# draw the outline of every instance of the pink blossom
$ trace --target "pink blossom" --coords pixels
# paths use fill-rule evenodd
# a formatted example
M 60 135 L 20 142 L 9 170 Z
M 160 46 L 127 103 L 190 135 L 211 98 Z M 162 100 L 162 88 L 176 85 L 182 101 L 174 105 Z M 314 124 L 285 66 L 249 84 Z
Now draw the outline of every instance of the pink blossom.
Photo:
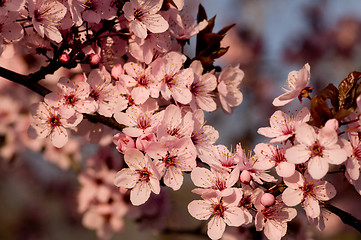
M 67 143 L 68 139 L 68 133 L 66 128 L 74 127 L 79 124 L 80 120 L 73 115 L 69 116 L 62 108 L 58 109 L 52 108 L 43 102 L 36 104 L 32 105 L 31 110 L 34 120 L 30 127 L 28 131 L 29 137 L 34 138 L 43 138 L 50 137 L 52 144 L 56 147 L 61 148 Z
M 19 14 L 14 12 L 10 12 L 5 15 L 0 15 L 0 35 L 7 41 L 17 41 L 21 39 L 24 35 L 24 31 L 23 28 L 16 20 Z
M 315 129 L 309 125 L 305 123 L 296 126 L 296 134 L 295 138 L 300 143 L 286 150 L 285 156 L 288 161 L 292 163 L 298 164 L 308 162 L 308 170 L 311 176 L 315 179 L 320 179 L 327 174 L 329 168 L 329 164 L 336 164 L 338 165 L 344 162 L 347 158 L 347 154 L 345 150 L 341 148 L 339 144 L 337 144 L 338 140 L 338 136 L 335 130 L 330 131 L 330 129 L 324 128 L 320 129 L 317 134 Z
M 306 63 L 304 67 L 301 70 L 297 71 L 293 71 L 289 73 L 287 81 L 289 89 L 287 89 L 283 88 L 283 89 L 286 93 L 283 94 L 273 100 L 273 105 L 276 106 L 283 106 L 290 102 L 297 97 L 298 97 L 301 102 L 302 97 L 306 97 L 308 96 L 308 92 L 309 92 L 314 88 L 307 87 L 309 83 L 310 79 L 310 67 L 308 63 Z
M 81 82 L 75 83 L 67 78 L 63 77 L 59 79 L 57 85 L 58 89 L 54 92 L 50 93 L 45 96 L 44 101 L 47 102 L 50 106 L 59 108 L 60 107 L 67 111 L 69 111 L 69 115 L 73 115 L 75 112 L 82 113 L 94 113 L 97 107 L 96 103 L 93 99 L 89 99 L 90 89 L 89 85 L 85 82 Z
M 207 162 L 206 158 L 212 154 L 213 148 L 215 143 L 219 137 L 219 134 L 217 130 L 213 127 L 209 125 L 205 125 L 204 114 L 204 113 L 201 109 L 197 109 L 193 114 L 194 125 L 193 130 L 191 137 L 193 143 L 196 148 L 198 156 L 201 160 Z
M 158 82 L 159 82 L 151 72 L 151 67 L 144 69 L 142 65 L 131 62 L 127 62 L 129 63 L 124 64 L 124 69 L 127 74 L 118 76 L 122 82 L 123 81 L 125 87 L 129 87 L 132 88 L 131 95 L 134 100 L 135 104 L 143 104 L 150 96 L 154 98 L 158 98 L 159 94 L 159 87 Z
M 292 219 L 296 217 L 297 213 L 296 209 L 286 207 L 283 203 L 276 199 L 275 204 L 270 206 L 266 207 L 260 204 L 256 204 L 257 211 L 258 211 L 255 218 L 255 222 L 256 230 L 259 231 L 263 230 L 266 237 L 271 240 L 280 240 L 286 234 L 287 230 L 287 222 L 291 221 Z M 263 194 L 260 194 L 258 198 L 261 199 Z
M 199 220 L 206 220 L 210 218 L 210 220 L 207 225 L 208 226 L 207 235 L 212 239 L 220 239 L 224 233 L 226 225 L 233 226 L 237 227 L 245 223 L 245 215 L 243 211 L 237 206 L 237 201 L 229 201 L 225 198 L 221 198 L 220 196 L 202 200 L 195 200 L 188 204 L 188 209 L 189 213 L 195 218 Z
M 130 2 L 126 2 L 123 7 L 124 15 L 127 20 L 130 21 L 130 28 L 135 35 L 140 38 L 145 39 L 147 36 L 147 30 L 153 33 L 161 33 L 166 31 L 169 26 L 167 21 L 158 13 L 162 6 L 164 0 L 130 0 Z
M 148 147 L 151 143 L 157 142 L 157 139 L 154 133 L 150 132 L 148 133 L 143 134 L 136 139 L 136 148 L 141 151 L 146 151 Z
M 294 118 L 283 112 L 278 110 L 271 116 L 270 121 L 270 127 L 265 127 L 259 128 L 257 132 L 265 137 L 272 138 L 271 143 L 277 143 L 286 141 L 288 139 L 293 140 L 297 124 L 304 123 L 310 120 L 310 113 L 307 107 L 303 107 L 297 114 Z
M 83 0 L 79 2 L 83 6 L 84 10 L 82 12 L 82 17 L 86 22 L 95 23 L 99 23 L 101 19 L 111 20 L 111 19 L 116 17 L 116 10 L 115 8 L 111 6 L 112 2 L 112 0 Z M 74 13 L 75 13 L 80 10 L 79 6 L 75 6 L 72 17 L 75 17 Z M 73 5 L 75 4 L 79 4 L 79 3 L 73 1 Z M 78 25 L 80 22 L 78 19 L 77 21 Z
M 98 105 L 97 112 L 102 115 L 108 117 L 112 117 L 116 107 L 118 112 L 126 109 L 127 105 L 126 99 L 122 96 L 120 94 L 115 87 L 111 82 L 111 75 L 103 68 L 99 70 L 97 69 L 92 70 L 89 75 L 87 81 L 90 86 L 90 92 L 89 97 L 93 98 Z
M 183 138 L 172 141 L 168 141 L 163 143 L 154 143 L 149 146 L 146 150 L 147 154 L 152 158 L 155 159 L 155 164 L 161 176 L 163 176 L 164 181 L 165 185 L 175 190 L 179 190 L 183 182 L 183 171 L 192 171 L 196 166 L 196 150 L 192 146 L 189 138 Z
M 192 118 L 192 113 L 188 112 L 183 116 L 180 108 L 172 104 L 167 107 L 164 111 L 164 116 L 157 130 L 157 136 L 160 141 L 163 137 L 170 140 L 180 138 L 187 137 L 191 137 L 193 130 L 194 122 Z
M 115 175 L 114 184 L 119 187 L 123 187 L 131 190 L 130 195 L 130 200 L 135 207 L 144 203 L 149 199 L 151 192 L 153 192 L 158 195 L 160 191 L 160 176 L 152 160 L 147 155 L 143 155 L 139 150 L 135 149 L 130 149 L 125 152 L 124 156 L 124 160 L 130 168 L 124 168 Z
M 232 108 L 236 107 L 236 106 L 240 105 L 243 100 L 243 95 L 240 90 L 240 85 L 244 77 L 244 73 L 238 66 L 236 67 L 229 66 L 223 70 L 220 74 L 218 78 L 218 83 L 217 90 L 219 94 L 218 96 L 222 107 L 225 112 L 229 114 L 232 113 Z
M 285 157 L 284 155 L 285 153 L 285 149 L 281 147 L 263 143 L 262 143 L 255 145 L 254 151 L 258 158 L 260 164 L 267 167 L 263 168 L 266 170 L 271 168 L 275 166 L 276 171 L 279 176 L 284 177 L 289 177 L 294 174 L 295 168 L 295 164 L 293 163 L 289 163 Z
M 348 132 L 348 137 L 350 141 L 345 141 L 348 142 L 343 144 L 347 146 L 347 148 L 343 148 L 349 152 L 348 157 L 346 162 L 345 163 L 346 169 L 346 173 L 348 177 L 354 180 L 357 180 L 360 176 L 360 170 L 361 166 L 360 162 L 361 158 L 361 143 L 358 132 Z
M 227 170 L 221 169 L 217 169 L 211 168 L 211 170 L 204 168 L 196 167 L 191 174 L 191 178 L 193 182 L 196 186 L 202 188 L 196 188 L 191 192 L 205 196 L 211 195 L 216 192 L 218 195 L 223 197 L 228 196 L 234 193 L 234 188 L 232 188 L 238 180 L 237 174 L 233 174 Z
M 139 106 L 131 106 L 127 109 L 125 113 L 120 111 L 115 112 L 114 117 L 117 122 L 126 126 L 123 130 L 124 133 L 132 137 L 138 137 L 146 133 L 150 133 L 154 132 L 157 127 L 160 123 L 163 118 L 164 111 L 160 112 L 155 112 L 158 110 L 158 106 L 157 102 L 153 99 L 149 99 L 148 101 L 143 104 Z
M 14 12 L 19 13 L 20 10 L 24 7 L 26 0 L 4 0 L 1 2 L 0 9 L 0 16 L 3 16 L 8 14 L 8 12 Z
M 64 17 L 67 11 L 66 7 L 58 1 L 44 0 L 29 0 L 28 5 L 29 15 L 32 20 L 34 28 L 43 39 L 45 34 L 49 39 L 59 43 L 63 39 L 61 34 L 58 28 L 60 22 Z
M 188 104 L 192 99 L 192 95 L 190 90 L 190 86 L 193 82 L 194 76 L 193 72 L 191 68 L 181 70 L 183 64 L 186 60 L 186 56 L 178 52 L 172 52 L 168 53 L 163 57 L 157 59 L 151 64 L 152 72 L 156 77 L 160 83 L 160 90 L 162 95 L 166 100 L 170 100 L 172 98 L 177 102 L 184 104 Z
M 336 191 L 333 185 L 326 181 L 313 179 L 307 171 L 303 176 L 300 172 L 296 171 L 291 177 L 284 178 L 284 183 L 288 186 L 282 194 L 282 199 L 284 203 L 288 206 L 295 206 L 302 202 L 304 210 L 305 210 L 308 217 L 313 218 L 319 217 L 320 213 L 320 207 L 319 202 L 327 201 L 331 199 L 336 195 Z
M 133 139 L 129 136 L 125 134 L 121 134 L 119 133 L 113 136 L 113 142 L 116 146 L 116 148 L 119 152 L 124 154 L 126 150 L 133 148 L 135 148 L 135 143 Z
M 192 62 L 190 66 L 194 73 L 194 80 L 190 87 L 192 95 L 192 99 L 190 103 L 189 103 L 193 111 L 199 108 L 205 111 L 210 112 L 215 111 L 217 107 L 214 96 L 213 92 L 217 86 L 217 80 L 214 74 L 210 72 L 211 73 L 206 73 L 202 76 L 203 69 L 202 65 L 200 61 L 197 60 Z

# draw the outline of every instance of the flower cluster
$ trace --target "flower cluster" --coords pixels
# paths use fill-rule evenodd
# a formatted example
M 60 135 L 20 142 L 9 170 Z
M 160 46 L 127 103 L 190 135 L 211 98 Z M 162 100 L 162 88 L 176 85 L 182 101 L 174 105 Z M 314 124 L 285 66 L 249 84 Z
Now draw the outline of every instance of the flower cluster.
M 196 188 L 192 190 L 200 199 L 188 203 L 188 213 L 197 220 L 208 220 L 207 233 L 211 239 L 221 239 L 227 226 L 240 227 L 255 226 L 256 231 L 262 231 L 268 239 L 280 239 L 287 234 L 287 224 L 298 215 L 295 206 L 302 206 L 311 224 L 323 221 L 322 211 L 328 201 L 336 196 L 335 186 L 323 179 L 331 169 L 341 172 L 361 195 L 361 165 L 360 120 L 361 102 L 359 81 L 361 73 L 353 72 L 337 88 L 331 84 L 319 93 L 312 97 L 310 64 L 305 64 L 301 70 L 290 72 L 287 81 L 290 89 L 273 101 L 273 106 L 283 106 L 297 98 L 302 103 L 303 97 L 311 100 L 310 107 L 303 106 L 297 114 L 289 115 L 277 109 L 270 118 L 270 127 L 260 127 L 257 132 L 270 140 L 256 145 L 253 150 L 246 151 L 239 142 L 233 151 L 217 142 L 219 134 L 215 128 L 206 124 L 204 112 L 212 112 L 220 108 L 229 115 L 244 100 L 240 87 L 245 75 L 239 66 L 227 66 L 223 68 L 214 65 L 214 61 L 229 50 L 220 46 L 220 42 L 231 26 L 227 26 L 217 33 L 213 32 L 214 18 L 208 20 L 203 7 L 199 7 L 197 21 L 183 10 L 184 0 L 132 0 L 128 1 L 90 0 L 7 0 L 0 3 L 0 51 L 12 46 L 28 46 L 28 53 L 43 56 L 48 65 L 27 76 L 0 70 L 0 75 L 25 86 L 43 96 L 43 100 L 35 99 L 29 109 L 32 117 L 17 125 L 15 112 L 25 112 L 16 103 L 10 110 L 11 100 L 6 96 L 1 96 L 0 115 L 2 119 L 0 134 L 5 136 L 8 146 L 26 146 L 35 150 L 44 150 L 44 155 L 64 169 L 71 166 L 79 172 L 80 190 L 78 196 L 78 211 L 83 214 L 83 225 L 96 231 L 100 239 L 109 239 L 113 233 L 122 229 L 125 214 L 139 221 L 161 219 L 166 213 L 169 202 L 165 191 L 178 191 L 185 182 L 185 174 L 189 174 Z M 80 145 L 91 142 L 99 145 L 98 152 L 84 162 L 84 168 L 80 163 Z M 184 46 L 197 34 L 196 56 L 192 59 L 184 54 Z M 40 84 L 40 80 L 51 81 L 45 76 L 63 70 L 52 85 Z M 16 150 L 4 147 L 0 149 L 1 157 L 10 158 Z M 7 127 L 14 125 L 21 134 L 8 133 Z M 26 130 L 30 138 L 45 141 L 38 145 L 25 136 Z

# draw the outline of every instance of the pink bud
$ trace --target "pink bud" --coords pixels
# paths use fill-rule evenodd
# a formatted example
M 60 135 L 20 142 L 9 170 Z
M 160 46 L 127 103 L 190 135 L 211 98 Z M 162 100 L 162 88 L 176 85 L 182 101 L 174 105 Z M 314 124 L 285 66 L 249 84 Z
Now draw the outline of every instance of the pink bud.
M 111 75 L 114 79 L 118 80 L 120 75 L 123 74 L 124 74 L 124 70 L 121 64 L 118 64 L 114 66 L 111 71 Z
M 65 64 L 69 63 L 70 60 L 70 56 L 66 53 L 62 53 L 59 58 L 60 59 L 58 59 L 61 64 Z
M 93 53 L 88 56 L 89 62 L 92 66 L 97 66 L 100 62 L 100 58 L 98 54 Z
M 136 139 L 136 147 L 138 150 L 145 151 L 148 146 L 153 142 L 156 142 L 157 140 L 157 139 L 154 133 L 147 133 L 140 136 Z
M 339 122 L 335 119 L 329 119 L 325 124 L 324 128 L 335 130 L 337 130 L 339 127 Z
M 261 198 L 261 204 L 266 207 L 269 206 L 273 205 L 273 204 L 275 200 L 274 196 L 270 193 L 264 193 Z
M 113 139 L 113 143 L 116 145 L 116 149 L 120 152 L 124 154 L 124 153 L 127 149 L 134 148 L 135 148 L 135 144 L 133 139 L 129 136 L 124 134 L 117 133 L 119 134 L 114 135 Z
M 243 183 L 249 183 L 251 180 L 251 176 L 249 172 L 250 171 L 244 170 L 243 170 L 240 175 L 240 181 Z

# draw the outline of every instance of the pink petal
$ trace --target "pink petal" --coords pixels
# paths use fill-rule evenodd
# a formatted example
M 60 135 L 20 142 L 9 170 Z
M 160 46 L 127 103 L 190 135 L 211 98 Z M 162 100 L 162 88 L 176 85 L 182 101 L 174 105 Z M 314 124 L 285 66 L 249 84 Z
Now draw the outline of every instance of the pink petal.
M 125 168 L 118 172 L 117 173 L 114 179 L 114 183 L 117 187 L 121 187 L 129 189 L 133 188 L 138 181 L 139 179 L 139 174 L 133 170 L 132 170 L 128 168 Z
M 285 158 L 291 163 L 298 164 L 306 162 L 310 157 L 311 155 L 311 153 L 307 147 L 301 144 L 298 144 L 286 150 L 285 154 Z
M 308 217 L 315 218 L 319 216 L 320 214 L 320 208 L 318 200 L 310 196 L 309 196 L 305 198 L 303 205 L 305 211 Z
M 226 211 L 224 213 L 224 222 L 228 225 L 237 227 L 245 223 L 246 219 L 245 220 L 245 215 L 242 209 L 238 207 L 228 207 Z
M 277 174 L 281 177 L 289 177 L 293 175 L 295 171 L 295 164 L 287 162 L 281 162 L 275 167 L 276 171 Z
M 215 215 L 210 220 L 207 225 L 208 227 L 207 235 L 213 240 L 214 239 L 220 239 L 222 236 L 225 230 L 226 225 L 224 221 L 224 219 L 219 216 Z
M 209 202 L 204 200 L 194 200 L 188 204 L 188 210 L 190 214 L 190 215 L 199 220 L 207 220 L 212 214 L 212 208 Z
M 325 176 L 328 171 L 329 167 L 329 166 L 328 162 L 324 159 L 318 156 L 314 156 L 316 157 L 311 158 L 308 164 L 308 170 L 311 176 L 315 179 L 320 179 Z
M 314 193 L 317 199 L 323 201 L 327 201 L 335 197 L 336 195 L 336 190 L 334 186 L 330 183 L 326 181 L 325 182 L 325 183 L 314 188 Z
M 329 163 L 338 165 L 341 164 L 347 160 L 347 152 L 343 149 L 339 148 L 338 144 L 337 146 L 336 144 L 335 147 L 331 149 L 324 149 L 323 152 L 325 160 Z
M 311 146 L 316 140 L 316 136 L 317 136 L 313 127 L 305 123 L 304 123 L 296 126 L 296 132 L 295 130 L 296 136 L 296 140 L 302 144 L 307 146 Z
M 303 197 L 303 193 L 301 189 L 297 189 L 287 188 L 282 194 L 282 201 L 288 206 L 295 206 L 302 202 Z
M 148 183 L 144 181 L 139 181 L 131 191 L 130 194 L 130 200 L 134 206 L 138 206 L 146 202 L 149 198 L 151 193 L 151 189 Z
M 183 183 L 183 176 L 182 171 L 178 168 L 174 166 L 172 166 L 168 168 L 164 177 L 164 181 L 165 185 L 173 189 L 174 190 L 179 190 Z
M 197 167 L 191 172 L 191 178 L 195 186 L 206 188 L 208 188 L 212 186 L 212 184 L 211 180 L 213 177 L 213 175 L 209 169 Z
M 67 143 L 68 139 L 68 135 L 67 130 L 63 127 L 57 127 L 53 129 L 53 130 L 50 134 L 50 138 L 53 145 L 54 146 L 58 148 L 60 148 L 64 146 Z

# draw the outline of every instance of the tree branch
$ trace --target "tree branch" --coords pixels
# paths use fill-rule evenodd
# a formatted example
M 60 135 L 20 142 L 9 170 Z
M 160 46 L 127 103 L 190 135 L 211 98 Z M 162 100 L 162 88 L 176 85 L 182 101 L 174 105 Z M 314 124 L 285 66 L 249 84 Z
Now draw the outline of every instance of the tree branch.
M 348 225 L 354 228 L 361 233 L 361 221 L 355 217 L 350 214 L 328 203 L 324 203 L 324 208 L 338 216 L 342 221 L 343 223 Z
M 50 90 L 44 87 L 38 83 L 33 81 L 31 81 L 31 77 L 20 74 L 4 68 L 0 66 L 0 76 L 18 84 L 22 85 L 35 92 L 44 97 L 47 94 L 51 92 Z M 120 131 L 124 128 L 124 126 L 120 124 L 112 118 L 105 117 L 97 113 L 93 113 L 95 114 L 83 114 L 85 118 L 94 123 L 101 123 L 107 126 Z

